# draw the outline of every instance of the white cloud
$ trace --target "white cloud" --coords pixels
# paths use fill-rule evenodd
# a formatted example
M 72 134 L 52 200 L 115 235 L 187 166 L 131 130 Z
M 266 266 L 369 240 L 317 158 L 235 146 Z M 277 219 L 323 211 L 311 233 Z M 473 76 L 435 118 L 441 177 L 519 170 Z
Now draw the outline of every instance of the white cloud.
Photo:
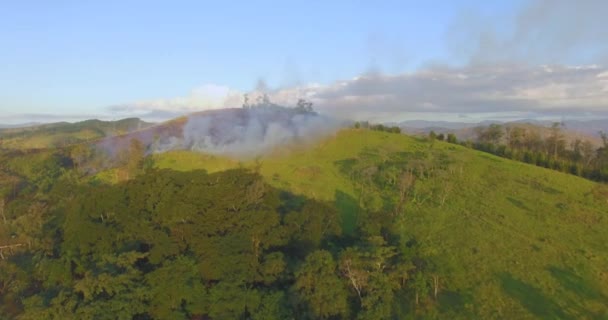
M 181 112 L 185 113 L 206 110 L 217 109 L 233 107 L 242 102 L 242 93 L 225 86 L 221 86 L 212 84 L 207 84 L 194 89 L 188 95 L 181 97 L 168 98 L 138 101 L 130 103 L 110 107 L 111 111 L 124 112 L 145 112 L 152 111 Z

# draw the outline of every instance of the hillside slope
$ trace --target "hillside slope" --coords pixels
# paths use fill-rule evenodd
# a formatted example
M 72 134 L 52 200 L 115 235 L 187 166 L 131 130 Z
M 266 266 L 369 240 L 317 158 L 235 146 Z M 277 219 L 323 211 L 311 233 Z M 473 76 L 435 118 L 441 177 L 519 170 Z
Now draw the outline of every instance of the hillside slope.
M 10 128 L 0 128 L 0 147 L 12 149 L 35 149 L 59 147 L 66 146 L 71 144 L 94 140 L 128 133 L 149 127 L 153 124 L 148 123 L 136 118 L 129 118 L 116 121 L 111 121 L 89 120 L 73 123 L 61 122 L 28 127 Z
M 429 304 L 439 317 L 524 319 L 539 318 L 603 319 L 608 316 L 608 196 L 606 187 L 580 178 L 500 158 L 442 142 L 432 143 L 408 136 L 362 130 L 345 130 L 312 146 L 292 147 L 258 159 L 241 161 L 183 151 L 173 151 L 153 156 L 156 167 L 182 170 L 205 169 L 212 172 L 242 166 L 256 168 L 271 185 L 314 198 L 333 201 L 341 212 L 344 231 L 348 233 L 368 226 L 358 225 L 358 217 L 393 209 L 399 216 L 399 227 L 402 231 L 401 242 L 404 248 L 415 247 L 437 279 L 438 300 Z M 411 173 L 415 182 L 411 188 L 401 193 L 399 179 L 405 173 Z M 404 198 L 404 205 L 395 207 L 395 202 Z

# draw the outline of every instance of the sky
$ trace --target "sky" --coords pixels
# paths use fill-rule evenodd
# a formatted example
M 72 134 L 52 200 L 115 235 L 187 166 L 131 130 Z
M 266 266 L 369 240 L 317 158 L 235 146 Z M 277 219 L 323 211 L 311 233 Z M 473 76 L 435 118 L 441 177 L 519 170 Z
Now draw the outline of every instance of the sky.
M 267 94 L 277 103 L 292 104 L 299 98 L 311 99 L 318 111 L 345 118 L 382 121 L 415 119 L 461 121 L 528 118 L 587 118 L 608 117 L 608 31 L 603 24 L 608 2 L 603 0 L 415 1 L 123 1 L 0 1 L 0 123 L 75 121 L 89 118 L 114 119 L 135 116 L 156 121 L 208 109 L 241 106 L 244 93 Z

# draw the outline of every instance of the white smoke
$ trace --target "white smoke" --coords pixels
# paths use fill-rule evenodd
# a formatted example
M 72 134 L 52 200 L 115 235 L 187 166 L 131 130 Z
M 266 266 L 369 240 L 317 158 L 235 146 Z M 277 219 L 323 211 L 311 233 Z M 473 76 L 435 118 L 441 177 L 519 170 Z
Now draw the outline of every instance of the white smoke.
M 183 127 L 183 134 L 181 138 L 171 136 L 159 139 L 151 145 L 152 151 L 156 153 L 179 149 L 191 150 L 205 153 L 241 157 L 254 157 L 273 150 L 277 147 L 292 144 L 308 143 L 334 132 L 340 128 L 341 123 L 334 119 L 300 108 L 287 108 L 272 104 L 255 106 L 248 108 L 218 110 L 191 115 Z

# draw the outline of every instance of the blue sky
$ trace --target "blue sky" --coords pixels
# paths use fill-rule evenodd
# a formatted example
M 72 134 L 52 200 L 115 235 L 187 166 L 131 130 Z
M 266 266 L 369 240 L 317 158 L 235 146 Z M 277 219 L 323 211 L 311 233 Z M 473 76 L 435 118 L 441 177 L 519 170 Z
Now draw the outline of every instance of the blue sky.
M 196 87 L 207 84 L 225 86 L 240 92 L 251 90 L 261 78 L 272 88 L 284 88 L 313 83 L 328 85 L 372 71 L 388 75 L 411 73 L 434 64 L 461 66 L 468 64 L 472 54 L 466 46 L 467 36 L 460 44 L 453 33 L 472 28 L 484 29 L 486 21 L 505 21 L 490 25 L 495 30 L 510 27 L 509 18 L 517 15 L 527 3 L 518 1 L 186 1 L 6 1 L 0 4 L 0 114 L 17 114 L 102 115 L 108 113 L 108 107 L 136 102 L 185 96 Z M 582 52 L 568 57 L 584 57 Z

